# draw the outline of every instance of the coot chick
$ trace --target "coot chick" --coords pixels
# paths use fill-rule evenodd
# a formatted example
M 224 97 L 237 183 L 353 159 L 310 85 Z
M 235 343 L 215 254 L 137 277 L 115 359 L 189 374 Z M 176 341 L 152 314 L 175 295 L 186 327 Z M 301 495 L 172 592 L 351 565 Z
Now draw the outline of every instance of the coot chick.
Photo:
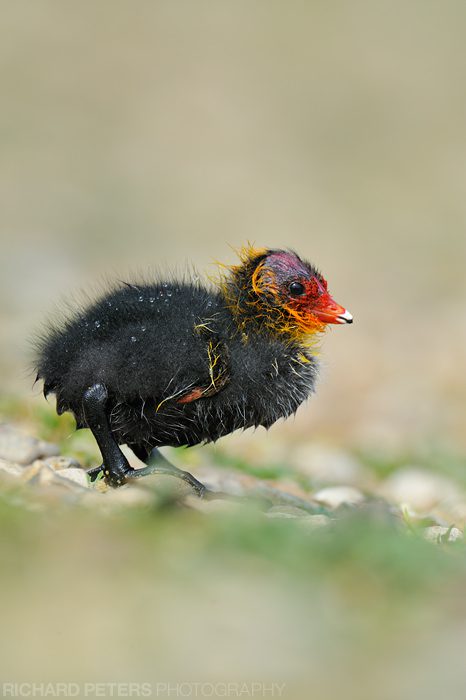
M 36 366 L 38 379 L 44 380 L 44 395 L 55 393 L 58 415 L 70 410 L 75 416 L 77 428 L 90 428 L 101 451 L 103 463 L 89 472 L 93 480 L 102 470 L 107 484 L 116 487 L 130 479 L 153 473 L 170 473 L 187 481 L 202 496 L 206 488 L 191 475 L 172 466 L 156 449 L 162 446 L 189 446 L 213 441 L 236 430 L 262 425 L 268 428 L 280 418 L 291 416 L 313 391 L 318 370 L 315 354 L 315 338 L 329 324 L 352 323 L 352 315 L 332 300 L 321 272 L 290 250 L 244 248 L 240 253 L 240 264 L 223 268 L 218 278 L 210 287 L 194 279 L 179 280 L 169 277 L 141 283 L 120 283 L 89 307 L 77 309 L 70 317 L 48 326 L 37 343 Z M 119 448 L 124 443 L 148 466 L 134 470 Z

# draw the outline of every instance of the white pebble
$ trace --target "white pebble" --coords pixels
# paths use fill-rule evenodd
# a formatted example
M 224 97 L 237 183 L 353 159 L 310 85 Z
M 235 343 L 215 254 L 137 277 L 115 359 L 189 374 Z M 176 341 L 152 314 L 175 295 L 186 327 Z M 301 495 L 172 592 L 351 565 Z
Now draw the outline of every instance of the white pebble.
M 424 530 L 424 536 L 428 541 L 437 542 L 435 543 L 453 542 L 458 540 L 463 539 L 463 533 L 458 528 L 454 527 L 449 528 L 447 527 L 435 525 L 429 527 Z
M 352 487 L 346 486 L 341 486 L 337 487 L 331 487 L 322 489 L 315 494 L 312 499 L 330 508 L 334 509 L 344 504 L 355 505 L 364 501 L 364 495 L 358 490 Z
M 380 490 L 380 495 L 397 504 L 406 504 L 417 512 L 428 512 L 441 501 L 458 497 L 458 489 L 455 484 L 446 478 L 417 467 L 407 467 L 397 471 L 385 481 Z

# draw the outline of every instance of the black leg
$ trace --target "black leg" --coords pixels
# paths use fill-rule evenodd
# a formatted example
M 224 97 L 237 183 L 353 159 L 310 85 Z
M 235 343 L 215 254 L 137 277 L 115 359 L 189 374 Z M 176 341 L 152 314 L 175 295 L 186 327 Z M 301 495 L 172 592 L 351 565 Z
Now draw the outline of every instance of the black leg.
M 97 383 L 86 390 L 83 397 L 83 404 L 86 421 L 94 436 L 101 452 L 103 461 L 102 466 L 89 470 L 88 473 L 93 481 L 102 470 L 107 483 L 113 487 L 117 487 L 125 483 L 127 477 L 134 471 L 129 464 L 112 436 L 105 408 L 108 396 L 107 390 L 103 384 Z
M 149 453 L 145 449 L 135 445 L 130 445 L 131 448 L 138 458 L 145 462 L 147 466 L 143 468 L 134 470 L 125 478 L 140 478 L 152 474 L 165 474 L 179 478 L 189 484 L 200 498 L 204 497 L 208 489 L 192 475 L 188 472 L 182 470 L 173 465 L 155 448 Z

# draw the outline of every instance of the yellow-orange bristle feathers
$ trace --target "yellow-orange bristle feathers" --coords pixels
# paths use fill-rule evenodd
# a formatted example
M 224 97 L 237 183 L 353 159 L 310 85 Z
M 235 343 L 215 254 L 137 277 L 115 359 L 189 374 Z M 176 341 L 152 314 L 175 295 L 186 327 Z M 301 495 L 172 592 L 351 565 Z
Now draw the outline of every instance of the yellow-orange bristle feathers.
M 249 264 L 267 253 L 267 249 L 259 249 L 249 244 L 236 250 L 241 263 L 233 265 L 228 265 L 218 262 L 219 274 L 214 279 L 234 317 L 243 336 L 248 337 L 247 328 L 251 323 L 259 324 L 273 335 L 279 335 L 299 344 L 304 348 L 312 350 L 314 355 L 320 335 L 327 327 L 311 314 L 302 312 L 288 305 L 278 303 L 271 308 L 270 297 L 278 297 L 280 291 L 270 270 L 264 278 L 264 262 L 259 262 L 256 268 L 248 270 Z M 248 286 L 255 294 L 247 296 Z

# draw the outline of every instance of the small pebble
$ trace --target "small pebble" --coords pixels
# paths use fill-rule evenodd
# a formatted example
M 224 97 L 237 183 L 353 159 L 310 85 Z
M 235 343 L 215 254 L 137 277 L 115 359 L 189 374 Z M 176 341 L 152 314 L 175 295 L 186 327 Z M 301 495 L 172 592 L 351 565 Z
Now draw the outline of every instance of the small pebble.
M 28 465 L 33 463 L 37 458 L 53 456 L 59 454 L 59 447 L 28 435 L 7 424 L 0 424 L 0 458 L 23 465 Z
M 335 509 L 344 504 L 351 505 L 356 505 L 363 502 L 365 499 L 364 495 L 358 490 L 352 487 L 338 486 L 340 487 L 331 487 L 322 489 L 315 494 L 314 493 L 313 499 L 317 502 L 330 508 Z
M 71 468 L 77 468 L 84 472 L 81 468 L 80 463 L 75 459 L 70 457 L 62 456 L 55 456 L 49 457 L 43 460 L 47 465 L 56 471 L 64 470 Z
M 0 473 L 7 474 L 11 476 L 21 476 L 25 468 L 18 464 L 4 459 L 0 459 Z
M 450 528 L 436 525 L 428 527 L 424 531 L 424 538 L 430 541 L 438 543 L 453 542 L 463 539 L 463 533 L 457 527 L 452 527 Z
M 20 475 L 22 482 L 43 486 L 46 485 L 62 487 L 65 486 L 79 491 L 83 488 L 89 488 L 89 483 L 85 472 L 82 468 L 71 467 L 63 469 L 55 469 L 46 462 L 48 461 L 39 459 L 34 461 L 32 465 L 21 468 Z
M 42 485 L 51 483 L 54 479 L 55 471 L 42 460 L 38 459 L 33 462 L 33 464 L 23 469 L 22 477 L 22 481 L 26 483 L 33 483 Z
M 426 513 L 443 500 L 450 499 L 458 496 L 458 488 L 454 483 L 445 477 L 433 473 L 419 467 L 404 467 L 386 479 L 380 490 L 380 494 L 388 500 L 397 504 L 405 504 L 418 513 Z
M 71 482 L 85 488 L 90 488 L 90 483 L 85 470 L 79 468 L 69 467 L 64 469 L 59 469 L 55 471 L 55 475 L 60 478 Z

